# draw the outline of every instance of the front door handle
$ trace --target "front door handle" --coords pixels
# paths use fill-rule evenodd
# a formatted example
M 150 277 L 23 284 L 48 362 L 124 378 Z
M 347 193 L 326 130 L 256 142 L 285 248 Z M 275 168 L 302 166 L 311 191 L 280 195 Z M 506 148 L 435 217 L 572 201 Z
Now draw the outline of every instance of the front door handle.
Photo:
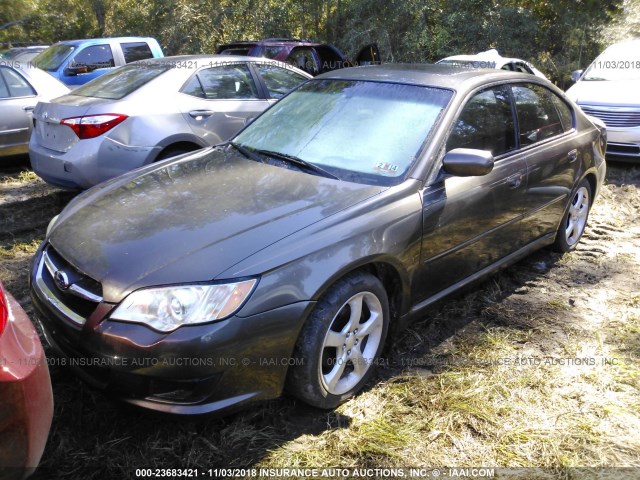
M 34 110 L 35 106 L 23 106 L 22 109 L 26 112 L 32 112 Z
M 191 110 L 193 111 L 189 111 L 189 115 L 194 119 L 205 118 L 213 115 L 217 112 L 210 110 Z
M 577 158 L 578 154 L 577 149 L 572 149 L 567 155 L 569 162 L 570 163 L 574 162 Z
M 524 173 L 517 173 L 507 178 L 507 182 L 510 189 L 515 189 L 519 188 L 522 183 L 524 177 Z

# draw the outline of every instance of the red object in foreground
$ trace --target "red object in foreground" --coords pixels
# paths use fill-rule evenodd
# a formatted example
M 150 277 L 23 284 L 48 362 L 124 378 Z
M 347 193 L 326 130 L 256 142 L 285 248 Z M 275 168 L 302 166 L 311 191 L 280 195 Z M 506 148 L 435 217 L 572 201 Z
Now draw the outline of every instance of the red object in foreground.
M 6 292 L 0 282 L 0 476 L 1 480 L 22 478 L 35 470 L 43 453 L 51 424 L 53 411 L 53 400 L 50 377 L 45 355 L 37 333 L 27 315 L 13 297 Z

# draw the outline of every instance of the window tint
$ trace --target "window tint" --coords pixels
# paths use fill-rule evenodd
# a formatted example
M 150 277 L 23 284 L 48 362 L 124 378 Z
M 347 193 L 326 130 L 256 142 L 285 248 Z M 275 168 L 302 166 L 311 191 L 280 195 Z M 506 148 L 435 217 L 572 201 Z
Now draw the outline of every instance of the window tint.
M 246 64 L 220 66 L 206 69 L 199 72 L 187 82 L 181 91 L 188 94 L 207 99 L 258 99 L 257 90 L 254 81 Z
M 307 78 L 289 69 L 283 68 L 273 65 L 256 63 L 255 66 L 265 83 L 271 97 L 279 99 L 291 90 L 303 82 L 307 80 Z
M 0 87 L 0 98 L 34 96 L 36 93 L 29 83 L 20 75 L 16 72 L 8 68 L 1 68 L 0 73 L 2 76 L 2 84 Z
M 550 95 L 554 104 L 556 107 L 560 116 L 562 122 L 563 128 L 565 132 L 571 130 L 573 127 L 573 114 L 571 108 L 562 100 L 556 95 L 552 92 L 550 92 Z
M 561 133 L 564 131 L 558 112 L 551 98 L 551 93 L 543 87 L 536 85 L 531 84 L 527 85 L 517 85 L 512 87 L 516 108 L 519 125 L 520 139 L 521 146 L 527 146 L 546 139 Z
M 86 66 L 91 70 L 114 67 L 115 64 L 110 44 L 106 44 L 102 45 L 97 45 L 88 47 L 81 51 L 75 56 L 70 65 L 71 67 Z
M 121 45 L 126 63 L 147 59 L 153 57 L 151 50 L 146 42 L 136 42 L 132 43 L 121 43 Z
M 514 149 L 516 145 L 514 121 L 510 101 L 510 96 L 507 88 L 503 86 L 487 89 L 477 94 L 465 105 L 461 114 L 456 123 L 447 143 L 447 151 L 457 148 L 469 148 L 491 151 L 492 155 L 497 156 Z

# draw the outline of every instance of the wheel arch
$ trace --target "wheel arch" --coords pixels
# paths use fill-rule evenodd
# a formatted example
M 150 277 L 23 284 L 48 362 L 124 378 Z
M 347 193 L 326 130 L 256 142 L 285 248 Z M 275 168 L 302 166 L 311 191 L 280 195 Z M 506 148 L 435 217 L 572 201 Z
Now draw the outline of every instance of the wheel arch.
M 153 163 L 165 152 L 172 150 L 184 149 L 188 151 L 192 151 L 207 147 L 210 145 L 197 137 L 186 137 L 181 135 L 179 136 L 173 136 L 165 139 L 158 144 L 159 149 L 154 157 L 150 159 L 149 163 Z
M 403 316 L 409 310 L 410 292 L 409 275 L 403 267 L 388 259 L 384 258 L 372 258 L 360 263 L 347 266 L 328 279 L 321 287 L 315 297 L 316 300 L 320 298 L 336 283 L 347 276 L 360 272 L 368 273 L 375 277 L 381 281 L 387 293 L 389 304 L 391 325 L 393 324 Z

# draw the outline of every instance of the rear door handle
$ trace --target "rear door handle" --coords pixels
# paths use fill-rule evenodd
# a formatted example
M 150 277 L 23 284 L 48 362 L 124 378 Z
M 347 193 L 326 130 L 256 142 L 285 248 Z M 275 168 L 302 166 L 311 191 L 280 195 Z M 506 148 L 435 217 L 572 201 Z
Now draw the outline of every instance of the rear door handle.
M 574 162 L 577 158 L 578 154 L 577 149 L 575 149 L 568 152 L 567 157 L 570 163 Z
M 198 118 L 205 118 L 215 114 L 217 112 L 210 110 L 193 110 L 189 112 L 189 115 L 193 118 L 197 119 Z
M 23 106 L 22 109 L 26 112 L 31 112 L 33 111 L 35 107 L 33 106 Z

